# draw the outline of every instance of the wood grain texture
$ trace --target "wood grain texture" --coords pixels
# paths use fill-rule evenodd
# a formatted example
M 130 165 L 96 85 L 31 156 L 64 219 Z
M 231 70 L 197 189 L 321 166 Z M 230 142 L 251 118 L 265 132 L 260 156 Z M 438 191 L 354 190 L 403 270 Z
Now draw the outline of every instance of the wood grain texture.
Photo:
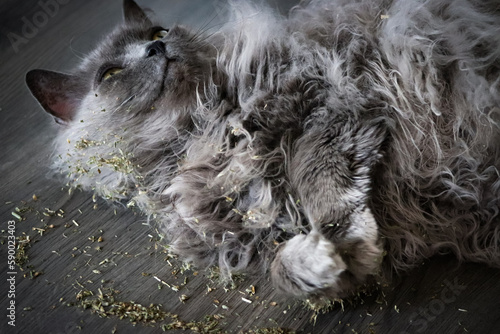
M 173 322 L 168 317 L 164 322 L 132 325 L 129 320 L 116 317 L 102 318 L 90 310 L 78 307 L 77 293 L 85 289 L 98 293 L 109 288 L 121 291 L 115 296 L 118 301 L 134 301 L 143 305 L 160 304 L 162 309 L 177 315 L 184 321 L 202 321 L 206 315 L 220 315 L 218 328 L 234 333 L 255 329 L 280 327 L 304 333 L 498 333 L 500 326 L 500 271 L 476 264 L 459 265 L 450 257 L 436 258 L 394 282 L 371 296 L 365 296 L 353 303 L 346 302 L 311 321 L 314 314 L 300 302 L 284 299 L 275 293 L 266 278 L 247 278 L 234 289 L 225 290 L 208 272 L 192 269 L 180 272 L 173 259 L 168 259 L 156 237 L 154 229 L 139 213 L 97 199 L 94 203 L 91 194 L 78 191 L 71 195 L 49 171 L 52 139 L 58 129 L 31 97 L 24 83 L 24 75 L 29 69 L 38 68 L 67 71 L 116 23 L 121 20 L 121 1 L 63 1 L 39 28 L 15 50 L 8 37 L 12 33 L 22 36 L 25 22 L 44 18 L 38 14 L 43 10 L 38 0 L 19 1 L 7 0 L 0 3 L 0 129 L 0 224 L 2 244 L 0 248 L 0 333 L 162 333 L 161 325 Z M 151 1 L 143 0 L 139 4 L 149 7 L 168 23 L 179 22 L 206 29 L 217 28 L 225 14 L 223 1 L 188 0 Z M 9 326 L 7 315 L 9 285 L 7 281 L 8 221 L 16 220 L 16 237 L 30 236 L 29 261 L 23 272 L 16 268 L 16 327 Z M 282 0 L 271 2 L 285 12 L 293 3 Z M 18 221 L 11 213 L 21 208 L 22 221 Z

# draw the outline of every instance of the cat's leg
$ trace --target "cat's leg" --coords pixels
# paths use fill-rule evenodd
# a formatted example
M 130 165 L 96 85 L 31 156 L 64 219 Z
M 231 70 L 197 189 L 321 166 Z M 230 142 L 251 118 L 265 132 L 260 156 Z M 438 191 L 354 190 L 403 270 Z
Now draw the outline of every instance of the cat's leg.
M 317 294 L 326 289 L 330 290 L 329 295 L 336 296 L 342 292 L 340 275 L 347 269 L 347 266 L 337 251 L 336 247 L 320 233 L 315 230 L 308 234 L 299 234 L 281 245 L 272 264 L 271 271 L 273 283 L 277 288 L 283 292 L 300 297 Z
M 170 208 L 164 222 L 164 230 L 170 250 L 177 255 L 184 261 L 190 262 L 201 267 L 206 267 L 217 264 L 217 245 L 220 241 L 225 230 L 230 230 L 230 226 L 224 226 L 226 220 L 224 216 L 229 210 L 225 202 L 215 203 L 220 196 L 215 190 L 207 187 L 207 183 L 214 171 L 209 169 L 196 166 L 191 168 L 186 168 L 172 179 L 170 185 L 163 193 Z
M 242 221 L 241 213 L 236 208 L 241 198 L 239 192 L 231 193 L 231 188 L 224 183 L 223 173 L 223 167 L 214 164 L 202 163 L 198 165 L 192 162 L 189 168 L 184 168 L 172 181 L 170 186 L 164 193 L 172 204 L 172 211 L 166 224 L 168 228 L 168 241 L 173 252 L 177 254 L 183 259 L 200 266 L 207 266 L 218 265 L 223 279 L 230 280 L 232 273 L 245 271 L 256 262 L 254 256 L 261 241 L 260 229 L 247 229 Z M 234 199 L 230 198 L 230 194 Z
M 300 199 L 303 211 L 311 226 L 312 232 L 308 235 L 298 235 L 281 246 L 272 266 L 272 273 L 275 284 L 283 287 L 294 295 L 326 295 L 330 297 L 342 297 L 351 293 L 370 274 L 374 274 L 378 269 L 382 255 L 382 248 L 380 244 L 375 220 L 368 206 L 372 169 L 381 156 L 380 149 L 386 136 L 385 126 L 379 121 L 365 123 L 350 119 L 328 122 L 323 118 L 318 118 L 318 123 L 311 122 L 301 138 L 296 142 L 289 172 L 292 185 Z
M 314 296 L 326 296 L 330 298 L 342 298 L 352 294 L 365 281 L 366 277 L 377 273 L 381 263 L 383 250 L 378 238 L 376 223 L 369 209 L 355 213 L 350 216 L 350 225 L 343 238 L 337 236 L 331 240 L 327 238 L 325 234 L 314 229 L 308 234 L 299 234 L 281 245 L 272 264 L 271 272 L 274 285 L 283 292 L 299 297 Z

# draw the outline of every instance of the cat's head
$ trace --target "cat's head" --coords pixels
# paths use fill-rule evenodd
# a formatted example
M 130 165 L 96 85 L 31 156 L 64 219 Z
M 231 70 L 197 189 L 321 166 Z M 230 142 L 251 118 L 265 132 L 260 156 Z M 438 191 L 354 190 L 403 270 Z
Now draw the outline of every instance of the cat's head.
M 124 0 L 125 22 L 103 40 L 94 51 L 90 53 L 72 74 L 65 74 L 43 70 L 31 70 L 26 77 L 26 82 L 32 93 L 46 111 L 53 115 L 58 123 L 67 123 L 80 120 L 88 110 L 95 111 L 111 111 L 112 116 L 121 117 L 119 111 L 131 111 L 135 113 L 144 113 L 156 108 L 181 108 L 194 103 L 194 94 L 197 88 L 203 85 L 212 64 L 207 58 L 214 51 L 186 28 L 178 26 L 168 29 L 149 19 L 143 10 L 133 0 Z
M 154 164 L 154 153 L 141 158 L 141 151 L 168 152 L 168 144 L 177 140 L 183 131 L 190 131 L 193 126 L 190 113 L 196 108 L 198 92 L 205 89 L 212 79 L 216 53 L 214 47 L 200 36 L 181 26 L 175 26 L 168 29 L 151 20 L 133 0 L 124 0 L 124 22 L 105 38 L 98 45 L 71 74 L 66 74 L 44 70 L 33 70 L 27 73 L 26 80 L 28 87 L 41 106 L 61 124 L 57 152 L 61 158 L 57 166 L 63 170 L 67 168 L 73 183 L 103 193 L 114 187 L 137 187 L 137 179 L 126 176 L 141 169 L 149 170 L 147 164 Z

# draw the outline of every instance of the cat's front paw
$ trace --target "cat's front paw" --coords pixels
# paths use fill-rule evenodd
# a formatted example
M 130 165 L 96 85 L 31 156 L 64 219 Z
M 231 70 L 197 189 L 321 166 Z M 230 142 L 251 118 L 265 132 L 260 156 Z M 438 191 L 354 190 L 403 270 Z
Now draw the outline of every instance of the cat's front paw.
M 318 232 L 312 232 L 307 235 L 298 235 L 287 241 L 279 250 L 271 266 L 271 272 L 273 283 L 278 289 L 288 294 L 294 295 L 299 297 L 321 293 L 323 291 L 338 291 L 340 280 L 339 276 L 347 267 L 341 257 L 336 253 L 335 246 Z

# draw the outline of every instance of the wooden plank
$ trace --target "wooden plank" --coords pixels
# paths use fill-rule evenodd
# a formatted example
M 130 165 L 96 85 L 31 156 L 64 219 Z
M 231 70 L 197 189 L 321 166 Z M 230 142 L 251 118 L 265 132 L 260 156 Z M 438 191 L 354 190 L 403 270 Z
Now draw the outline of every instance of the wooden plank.
M 24 84 L 24 72 L 39 67 L 62 71 L 68 70 L 91 48 L 93 43 L 121 19 L 120 1 L 103 1 L 69 2 L 59 7 L 54 15 L 16 52 L 6 36 L 10 32 L 22 34 L 23 16 L 30 20 L 41 10 L 37 0 L 19 2 L 10 0 L 0 4 L 2 38 L 1 42 L 0 137 L 0 209 L 1 239 L 0 266 L 2 273 L 0 287 L 1 333 L 114 333 L 161 332 L 160 326 L 174 320 L 168 318 L 159 324 L 133 325 L 126 319 L 121 320 L 116 317 L 102 318 L 88 309 L 82 309 L 77 298 L 79 292 L 86 289 L 96 294 L 109 288 L 120 291 L 116 296 L 117 300 L 134 301 L 143 305 L 155 304 L 187 321 L 202 321 L 206 315 L 221 315 L 219 328 L 235 333 L 252 329 L 279 327 L 309 333 L 495 333 L 500 325 L 500 271 L 474 264 L 459 265 L 450 257 L 437 258 L 383 289 L 385 295 L 364 296 L 352 304 L 348 302 L 312 319 L 315 314 L 298 301 L 284 299 L 276 294 L 265 277 L 247 278 L 234 289 L 227 290 L 203 270 L 191 269 L 181 273 L 174 259 L 168 259 L 156 237 L 153 227 L 138 213 L 98 200 L 94 202 L 90 193 L 78 192 L 70 195 L 57 179 L 49 176 L 51 141 L 57 129 L 31 98 Z M 138 1 L 163 14 L 167 22 L 179 21 L 215 29 L 224 15 L 224 6 L 218 1 L 157 1 Z M 9 302 L 7 276 L 7 222 L 16 221 L 15 236 L 29 236 L 31 241 L 27 252 L 29 261 L 24 271 L 16 270 L 16 327 L 8 326 L 7 310 Z M 290 7 L 285 0 L 274 2 L 284 10 Z M 24 216 L 24 221 L 18 221 L 11 212 Z M 251 285 L 257 289 L 253 295 Z M 38 272 L 44 273 L 31 279 Z

